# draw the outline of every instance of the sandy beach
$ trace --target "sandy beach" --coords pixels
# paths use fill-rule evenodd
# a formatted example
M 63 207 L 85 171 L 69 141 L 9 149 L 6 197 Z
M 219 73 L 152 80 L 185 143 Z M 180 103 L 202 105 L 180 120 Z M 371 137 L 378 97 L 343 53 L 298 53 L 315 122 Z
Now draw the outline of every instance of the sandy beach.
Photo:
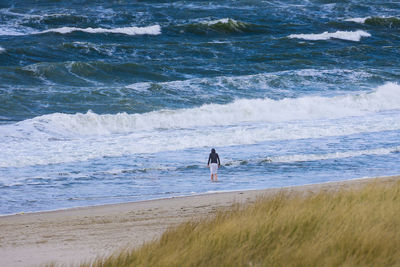
M 371 181 L 377 180 L 387 183 L 392 183 L 398 180 L 400 176 L 356 179 L 346 181 L 271 189 L 217 193 L 157 200 L 70 209 L 66 210 L 21 214 L 0 217 L 0 266 L 35 266 L 50 263 L 55 263 L 59 266 L 74 266 L 84 261 L 89 261 L 101 256 L 107 256 L 118 250 L 125 248 L 133 248 L 159 237 L 168 228 L 188 220 L 212 215 L 216 211 L 230 206 L 235 203 L 250 203 L 255 201 L 258 197 L 272 195 L 280 191 L 309 194 L 325 190 L 335 190 L 361 187 Z

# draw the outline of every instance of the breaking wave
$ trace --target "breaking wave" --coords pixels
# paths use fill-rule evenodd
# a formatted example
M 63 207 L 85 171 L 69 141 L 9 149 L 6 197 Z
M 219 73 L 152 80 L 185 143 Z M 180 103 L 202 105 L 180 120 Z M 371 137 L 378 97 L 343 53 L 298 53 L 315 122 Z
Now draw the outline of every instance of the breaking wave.
M 358 31 L 339 31 L 331 33 L 328 32 L 324 32 L 320 34 L 292 34 L 287 37 L 290 38 L 294 38 L 308 40 L 321 40 L 338 39 L 350 41 L 360 41 L 362 37 L 369 37 L 372 35 L 367 32 L 360 30 L 356 30 Z
M 254 144 L 270 140 L 289 140 L 346 135 L 368 132 L 387 131 L 400 129 L 398 109 L 400 111 L 400 86 L 394 83 L 388 83 L 377 88 L 374 92 L 330 97 L 311 96 L 278 100 L 266 99 L 243 99 L 227 104 L 214 104 L 188 109 L 162 110 L 139 114 L 130 114 L 124 113 L 100 115 L 92 112 L 73 114 L 54 113 L 15 123 L 0 126 L 0 138 L 1 142 L 0 167 L 41 165 L 62 163 L 125 155 L 136 153 L 150 153 L 208 146 L 228 146 Z M 268 160 L 273 161 L 306 161 L 324 159 L 319 155 L 308 155 L 307 157 L 283 158 L 276 157 Z M 358 156 L 354 154 L 334 154 L 324 155 L 326 159 L 338 157 Z M 382 153 L 377 149 L 369 154 L 377 154 Z
M 400 27 L 400 19 L 396 17 L 366 17 L 364 18 L 352 18 L 344 20 L 358 23 L 363 24 L 365 24 L 373 26 L 382 26 L 392 28 L 396 28 Z
M 109 29 L 101 28 L 90 28 L 92 27 L 87 28 L 65 27 L 58 28 L 54 29 L 51 29 L 39 32 L 36 34 L 40 34 L 52 32 L 64 34 L 66 34 L 77 31 L 91 33 L 110 33 L 132 35 L 157 35 L 161 34 L 161 27 L 158 25 L 152 25 L 154 26 L 140 27 L 125 27 Z
M 256 25 L 240 21 L 235 20 L 230 18 L 223 18 L 223 19 L 207 21 L 199 21 L 201 22 L 191 24 L 178 26 L 178 28 L 182 29 L 185 31 L 197 34 L 218 33 L 228 34 L 231 33 L 236 33 L 253 32 L 258 31 L 260 27 Z
M 270 123 L 275 123 L 300 120 L 330 119 L 361 115 L 388 110 L 400 109 L 400 85 L 393 83 L 388 83 L 379 87 L 373 93 L 362 93 L 355 95 L 344 95 L 331 97 L 309 96 L 297 98 L 286 98 L 281 100 L 263 99 L 240 99 L 228 104 L 209 104 L 194 108 L 173 110 L 162 110 L 139 114 L 130 114 L 124 113 L 100 115 L 92 112 L 73 114 L 56 113 L 38 117 L 18 123 L 19 125 L 28 124 L 45 132 L 54 132 L 64 135 L 104 135 L 126 133 L 159 129 L 180 129 L 201 127 L 228 126 L 251 122 Z
M 7 36 L 19 36 L 37 34 L 53 33 L 68 34 L 74 32 L 83 32 L 95 34 L 102 33 L 124 34 L 127 35 L 161 35 L 161 27 L 158 25 L 152 25 L 154 26 L 140 27 L 129 27 L 113 28 L 109 29 L 105 28 L 93 28 L 89 27 L 87 28 L 67 27 L 63 27 L 45 30 L 43 31 L 38 31 L 33 29 L 27 28 L 20 28 L 16 29 L 8 27 L 9 26 L 0 28 L 0 36 L 4 35 Z
M 0 26 L 0 36 L 21 36 L 30 34 L 34 31 L 32 29 L 22 28 L 17 28 L 13 26 L 7 25 L 3 25 L 5 26 Z
M 366 22 L 365 21 L 369 18 L 371 17 L 366 17 L 364 18 L 352 18 L 346 19 L 343 21 L 353 22 L 362 24 Z

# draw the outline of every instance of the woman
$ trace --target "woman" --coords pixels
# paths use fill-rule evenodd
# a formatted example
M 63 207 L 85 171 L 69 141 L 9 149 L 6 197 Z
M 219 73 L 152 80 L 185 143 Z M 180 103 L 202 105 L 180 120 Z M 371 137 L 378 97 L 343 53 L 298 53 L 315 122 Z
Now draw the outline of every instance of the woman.
M 207 166 L 210 167 L 211 179 L 211 181 L 214 181 L 214 174 L 215 176 L 215 180 L 216 182 L 218 178 L 217 175 L 217 171 L 220 166 L 220 161 L 219 156 L 216 152 L 214 148 L 213 149 L 212 147 L 211 152 L 209 155 L 208 162 Z

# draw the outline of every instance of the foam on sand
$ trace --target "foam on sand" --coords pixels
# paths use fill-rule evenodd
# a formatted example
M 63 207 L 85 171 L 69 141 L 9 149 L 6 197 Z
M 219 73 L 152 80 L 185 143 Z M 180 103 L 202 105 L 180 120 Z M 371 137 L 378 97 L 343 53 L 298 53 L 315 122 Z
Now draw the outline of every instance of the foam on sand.
M 324 32 L 320 34 L 292 34 L 287 37 L 290 38 L 294 38 L 308 40 L 321 40 L 338 39 L 352 41 L 360 41 L 362 37 L 369 37 L 372 35 L 367 32 L 360 30 L 356 30 L 358 31 L 339 31 L 331 33 L 327 32 Z

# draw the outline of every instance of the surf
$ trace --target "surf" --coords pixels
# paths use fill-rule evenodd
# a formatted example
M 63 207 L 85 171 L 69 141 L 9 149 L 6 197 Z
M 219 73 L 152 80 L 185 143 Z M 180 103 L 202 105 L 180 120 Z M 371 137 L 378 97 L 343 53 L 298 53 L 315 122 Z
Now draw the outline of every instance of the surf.
M 265 26 L 262 26 L 250 23 L 237 20 L 230 18 L 221 18 L 223 19 L 209 20 L 204 20 L 200 19 L 195 22 L 186 24 L 177 25 L 172 27 L 171 29 L 175 28 L 179 31 L 186 32 L 203 35 L 208 34 L 231 34 L 250 33 L 265 32 Z
M 395 83 L 388 83 L 378 87 L 375 91 L 355 94 L 341 95 L 331 97 L 309 96 L 294 98 L 286 98 L 279 100 L 274 100 L 269 98 L 259 99 L 240 99 L 227 104 L 206 104 L 199 107 L 180 109 L 166 109 L 139 114 L 120 113 L 116 114 L 97 114 L 91 111 L 84 113 L 71 114 L 55 113 L 38 117 L 18 123 L 18 125 L 31 124 L 40 125 L 45 129 L 51 130 L 58 129 L 62 133 L 68 133 L 80 135 L 104 135 L 162 129 L 183 129 L 197 127 L 223 126 L 254 122 L 269 123 L 275 123 L 300 120 L 330 119 L 354 116 L 360 116 L 388 110 L 400 109 L 400 86 Z
M 354 18 L 346 19 L 345 21 L 355 22 L 357 23 L 364 24 L 372 26 L 381 26 L 391 28 L 396 28 L 400 27 L 400 19 L 396 17 L 387 17 L 371 16 L 367 16 L 369 17 L 359 18 Z
M 92 27 L 87 28 L 65 27 L 58 28 L 46 30 L 35 33 L 36 34 L 54 33 L 67 34 L 77 31 L 80 32 L 93 33 L 91 34 L 106 33 L 120 34 L 133 35 L 161 35 L 161 29 L 160 25 L 151 25 L 153 26 L 139 27 L 129 27 L 113 28 L 109 29 L 105 28 L 90 28 Z
M 358 42 L 360 41 L 362 37 L 371 37 L 371 34 L 365 31 L 361 30 L 356 30 L 358 31 L 346 31 L 326 32 L 328 31 L 318 34 L 290 34 L 287 38 L 294 39 L 300 39 L 316 41 L 320 40 L 339 39 L 349 41 L 353 41 Z
M 310 96 L 277 100 L 269 99 L 240 99 L 228 104 L 208 104 L 198 107 L 183 109 L 167 109 L 138 114 L 119 113 L 115 114 L 97 114 L 91 111 L 75 114 L 55 113 L 37 117 L 12 124 L 0 125 L 0 135 L 2 155 L 0 167 L 42 165 L 88 160 L 106 156 L 112 157 L 137 153 L 150 153 L 210 146 L 227 146 L 255 144 L 269 140 L 291 140 L 394 130 L 400 129 L 400 98 L 399 94 L 400 86 L 394 83 L 388 83 L 371 92 L 366 92 L 328 97 Z M 212 135 L 213 139 L 208 138 Z
M 365 156 L 379 156 L 391 154 L 400 152 L 400 147 L 395 146 L 397 147 L 380 148 L 361 150 L 340 151 L 332 153 L 310 154 L 297 154 L 289 155 L 291 154 L 276 156 L 272 156 L 264 158 L 256 158 L 244 160 L 245 159 L 237 160 L 229 160 L 224 164 L 229 168 L 234 168 L 241 165 L 256 164 L 269 164 L 292 163 L 301 162 L 322 161 L 340 159 L 351 158 Z

